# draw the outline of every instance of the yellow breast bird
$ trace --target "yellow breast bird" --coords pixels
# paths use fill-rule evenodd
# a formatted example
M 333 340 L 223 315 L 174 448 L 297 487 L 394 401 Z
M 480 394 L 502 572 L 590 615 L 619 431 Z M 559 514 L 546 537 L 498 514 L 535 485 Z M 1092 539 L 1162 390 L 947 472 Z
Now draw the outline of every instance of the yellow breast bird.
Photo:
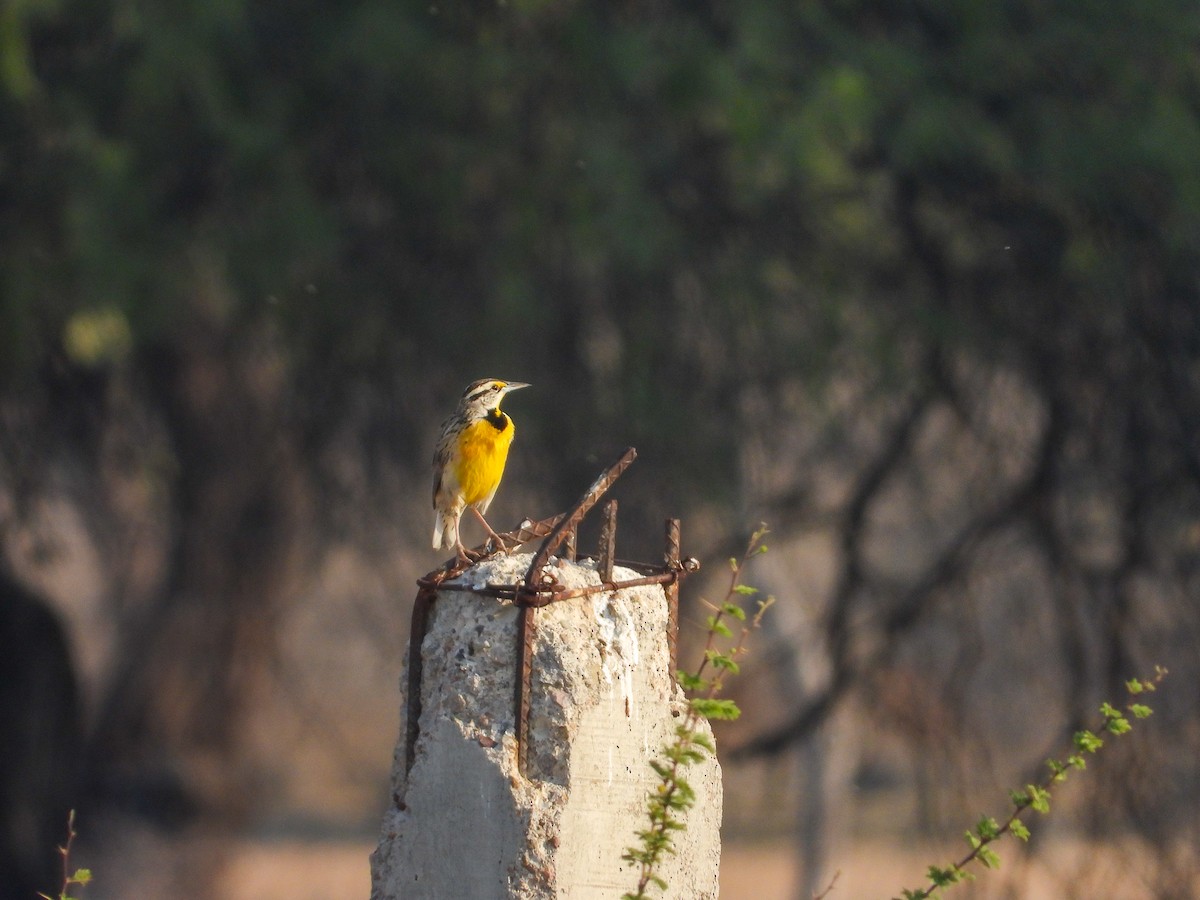
M 508 392 L 531 386 L 520 382 L 507 382 L 496 379 L 480 379 L 466 388 L 455 411 L 444 423 L 433 461 L 434 476 L 433 505 L 436 513 L 432 545 L 434 549 L 453 546 L 460 560 L 468 561 L 468 557 L 459 535 L 460 516 L 465 507 L 471 509 L 499 549 L 508 552 L 500 538 L 483 517 L 501 482 L 515 427 L 510 417 L 500 410 L 500 402 Z

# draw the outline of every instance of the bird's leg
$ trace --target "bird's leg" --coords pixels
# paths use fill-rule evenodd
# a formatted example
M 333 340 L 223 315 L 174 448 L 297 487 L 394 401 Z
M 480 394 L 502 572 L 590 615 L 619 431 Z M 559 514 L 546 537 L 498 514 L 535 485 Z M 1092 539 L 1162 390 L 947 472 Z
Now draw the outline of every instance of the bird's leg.
M 463 544 L 461 538 L 461 509 L 456 509 L 451 512 L 453 524 L 454 543 L 457 561 L 463 565 L 469 565 L 477 561 L 481 556 L 481 554 L 472 554 Z
M 507 555 L 510 551 L 496 532 L 491 527 L 487 522 L 480 511 L 476 507 L 472 506 L 470 508 L 493 541 L 496 547 Z

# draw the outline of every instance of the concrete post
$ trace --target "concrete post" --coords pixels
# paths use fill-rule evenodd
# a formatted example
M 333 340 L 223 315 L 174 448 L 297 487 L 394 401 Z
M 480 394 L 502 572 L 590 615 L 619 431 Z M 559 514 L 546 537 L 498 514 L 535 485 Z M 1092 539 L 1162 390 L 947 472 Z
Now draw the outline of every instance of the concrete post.
M 672 736 L 685 704 L 669 667 L 666 598 L 660 585 L 636 587 L 555 602 L 537 611 L 527 780 L 518 772 L 514 694 L 518 610 L 509 603 L 459 590 L 447 583 L 438 596 L 423 646 L 420 730 L 411 771 L 406 773 L 403 735 L 395 754 L 392 801 L 384 816 L 380 841 L 372 859 L 372 900 L 468 900 L 565 898 L 614 900 L 636 886 L 635 869 L 620 856 L 635 840 L 635 830 L 646 826 L 645 799 L 655 780 L 648 764 Z M 670 885 L 665 898 L 717 898 L 722 794 L 719 764 L 713 759 L 686 772 L 698 798 L 676 838 L 677 855 L 667 857 L 661 873 Z M 532 559 L 528 553 L 484 561 L 454 581 L 472 585 L 520 583 Z M 568 588 L 600 583 L 593 563 L 553 562 L 554 577 Z M 636 578 L 637 573 L 617 567 L 615 580 Z

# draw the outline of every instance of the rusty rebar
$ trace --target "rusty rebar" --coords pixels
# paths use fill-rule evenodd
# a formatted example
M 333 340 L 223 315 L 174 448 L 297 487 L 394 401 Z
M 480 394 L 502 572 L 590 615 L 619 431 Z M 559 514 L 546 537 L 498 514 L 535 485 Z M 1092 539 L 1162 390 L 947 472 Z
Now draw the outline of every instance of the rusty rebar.
M 667 593 L 670 617 L 670 598 L 673 592 L 677 597 L 678 581 L 699 569 L 699 563 L 691 558 L 679 562 L 671 569 L 643 564 L 621 564 L 628 568 L 650 572 L 632 579 L 616 580 L 569 589 L 556 582 L 535 586 L 532 590 L 525 584 L 495 584 L 479 586 L 446 582 L 444 578 L 424 585 L 414 605 L 413 629 L 410 640 L 409 693 L 406 756 L 407 767 L 411 769 L 415 744 L 419 731 L 421 665 L 420 648 L 428 622 L 428 612 L 440 586 L 495 599 L 515 601 L 519 594 L 523 600 L 518 609 L 518 638 L 514 704 L 517 717 L 518 747 L 518 764 L 525 773 L 533 661 L 536 636 L 536 609 L 550 604 L 606 591 L 617 591 L 640 586 L 661 584 Z M 677 640 L 677 611 L 676 623 L 668 626 L 668 644 L 673 654 Z M 673 665 L 678 661 L 672 655 Z
M 438 582 L 457 575 L 486 558 L 497 555 L 501 552 L 498 548 L 489 549 L 493 543 L 490 539 L 475 547 L 467 550 L 468 560 L 464 561 L 456 556 L 450 559 L 439 568 L 418 580 L 419 586 L 436 578 Z M 543 538 L 552 533 L 565 517 L 564 513 L 543 520 L 533 521 L 526 519 L 516 529 L 500 534 L 509 552 L 538 538 Z
M 560 519 L 554 529 L 547 535 L 527 570 L 523 587 L 513 598 L 519 606 L 517 657 L 518 665 L 515 681 L 515 705 L 517 713 L 518 769 L 523 777 L 528 777 L 529 724 L 532 684 L 532 661 L 536 636 L 536 612 L 534 606 L 524 601 L 536 596 L 538 583 L 551 555 L 555 552 L 565 536 L 576 529 L 586 514 L 636 458 L 636 448 L 628 447 L 620 459 L 597 478 L 571 510 Z
M 609 500 L 605 505 L 603 514 L 604 518 L 601 533 L 597 567 L 601 581 L 606 583 L 613 581 L 613 570 L 615 555 L 618 504 L 616 500 Z
M 679 610 L 679 599 L 678 578 L 663 584 L 668 604 L 668 622 L 667 635 L 670 665 L 670 671 L 673 675 L 677 670 L 677 653 Z M 680 520 L 672 517 L 665 522 L 665 543 L 664 564 L 669 571 L 682 571 L 680 558 L 681 552 Z
M 407 684 L 407 709 L 405 735 L 405 751 L 406 773 L 410 770 L 415 758 L 415 746 L 419 733 L 419 720 L 422 706 L 421 687 L 423 676 L 423 662 L 421 647 L 427 632 L 433 604 L 443 583 L 465 571 L 473 563 L 461 561 L 457 557 L 418 580 L 419 591 L 414 603 L 410 627 Z M 514 530 L 500 535 L 506 546 L 513 548 L 550 533 L 563 518 L 561 514 L 544 520 L 523 522 Z M 487 542 L 468 552 L 479 559 L 486 555 Z
M 555 581 L 531 589 L 523 584 L 493 584 L 477 586 L 452 582 L 445 586 L 454 590 L 502 600 L 514 601 L 520 595 L 522 605 L 539 608 L 558 602 L 605 591 L 618 591 L 628 588 L 648 585 L 672 583 L 694 570 L 682 566 L 676 571 L 658 570 L 632 579 L 603 581 L 596 584 L 573 588 L 568 588 Z
M 529 726 L 531 707 L 533 658 L 536 638 L 536 608 L 529 605 L 521 605 L 518 612 L 517 668 L 515 682 L 515 703 L 517 719 L 517 756 L 518 770 L 523 777 L 528 778 Z
M 419 590 L 413 606 L 409 640 L 409 662 L 407 684 L 407 704 L 405 750 L 405 770 L 406 774 L 411 770 L 415 757 L 415 746 L 419 733 L 419 722 L 422 701 L 421 692 L 423 669 L 422 644 L 427 631 L 429 616 L 433 601 L 437 596 L 437 588 L 433 586 L 422 586 Z
M 543 570 L 567 532 L 576 528 L 587 513 L 636 458 L 636 449 L 632 447 L 626 449 L 622 457 L 600 476 L 595 481 L 576 504 L 558 523 L 545 539 L 531 563 L 526 576 L 526 584 L 532 586 L 537 574 Z

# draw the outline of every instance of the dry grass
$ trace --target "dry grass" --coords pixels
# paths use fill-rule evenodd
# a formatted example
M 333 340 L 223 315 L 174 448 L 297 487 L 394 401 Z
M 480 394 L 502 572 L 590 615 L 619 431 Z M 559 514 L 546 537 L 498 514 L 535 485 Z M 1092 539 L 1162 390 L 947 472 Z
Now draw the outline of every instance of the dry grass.
M 370 842 L 328 842 L 275 841 L 243 843 L 235 852 L 214 895 L 232 900 L 366 900 L 370 892 L 368 856 L 373 846 Z M 1024 900 L 1057 900 L 1067 894 L 1066 882 L 1075 881 L 1078 873 L 1087 872 L 1098 884 L 1091 896 L 1141 900 L 1151 894 L 1132 877 L 1120 874 L 1127 869 L 1113 865 L 1106 872 L 1097 861 L 1109 853 L 1074 842 L 1057 840 L 1044 857 L 1054 866 L 1052 870 L 1040 862 L 1019 863 L 1011 846 L 1006 848 L 1004 867 L 998 872 L 983 874 L 974 886 L 951 892 L 949 897 L 972 898 L 1020 897 Z M 924 866 L 946 854 L 931 848 L 910 849 L 879 841 L 859 841 L 839 854 L 840 875 L 828 900 L 887 900 L 904 887 L 918 887 Z M 787 841 L 776 840 L 753 843 L 731 843 L 724 848 L 721 873 L 721 900 L 796 900 L 796 872 Z

